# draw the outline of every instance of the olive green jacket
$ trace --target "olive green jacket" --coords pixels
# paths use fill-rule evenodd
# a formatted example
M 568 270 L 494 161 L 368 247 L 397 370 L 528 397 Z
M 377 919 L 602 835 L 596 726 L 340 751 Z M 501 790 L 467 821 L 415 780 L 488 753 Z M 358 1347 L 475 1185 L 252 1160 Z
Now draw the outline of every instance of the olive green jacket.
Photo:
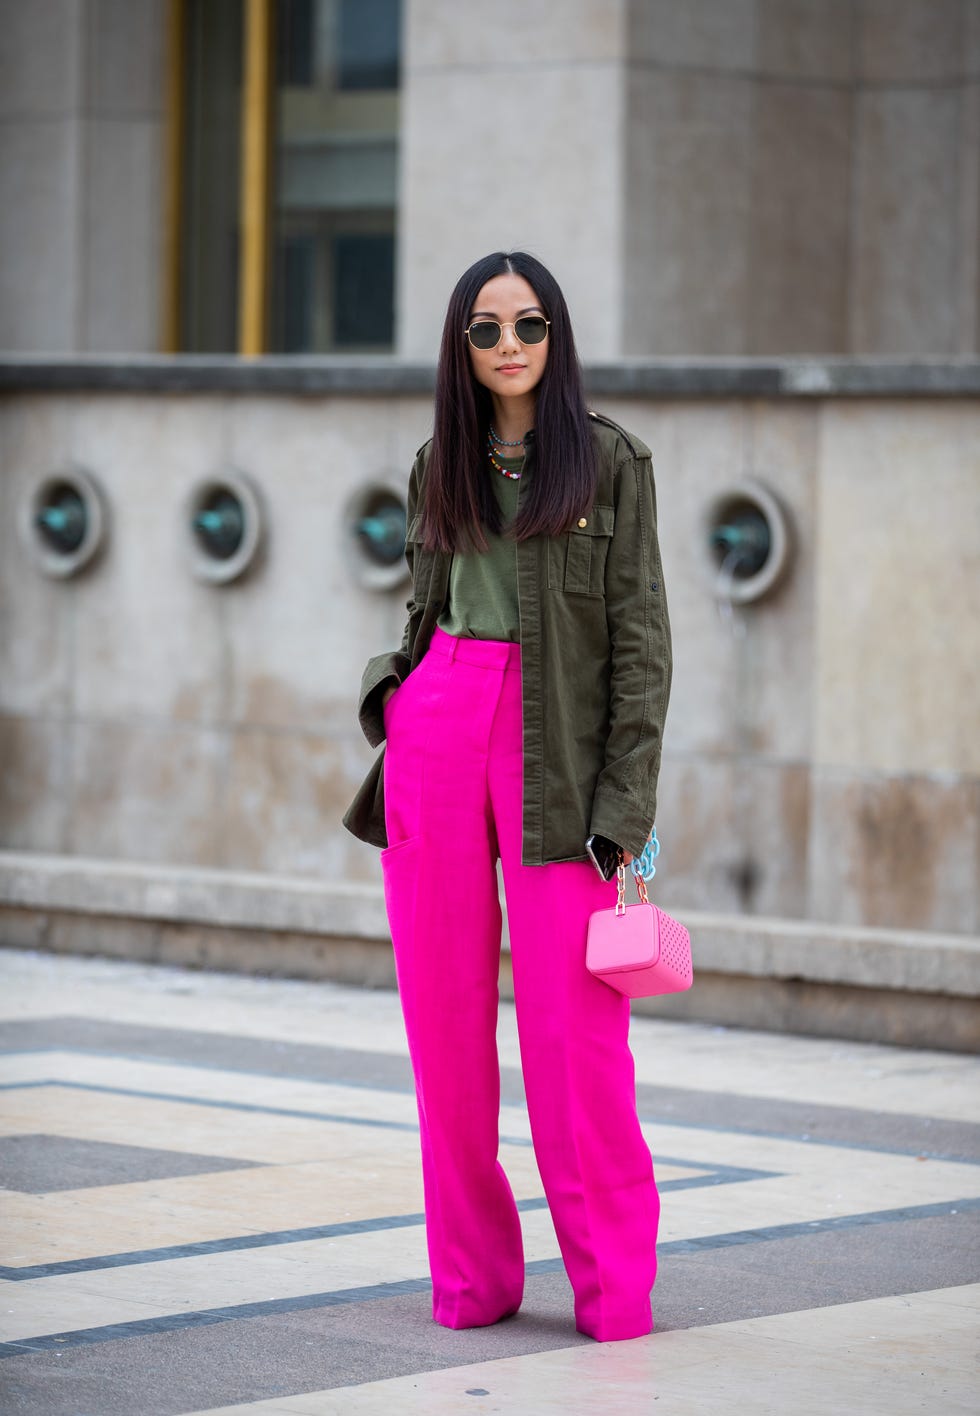
M 521 646 L 524 769 L 522 862 L 526 865 L 586 860 L 585 841 L 591 833 L 601 834 L 638 856 L 655 821 L 657 784 L 672 665 L 669 623 L 657 534 L 655 489 L 649 448 L 605 418 L 591 414 L 600 453 L 597 496 L 569 531 L 553 537 L 536 536 L 516 544 Z M 362 676 L 358 712 L 361 728 L 372 747 L 384 743 L 383 698 L 388 684 L 401 683 L 423 658 L 447 595 L 451 554 L 424 550 L 419 541 L 420 507 L 428 443 L 417 454 L 409 482 L 406 555 L 414 584 L 401 648 L 371 657 Z M 382 750 L 342 820 L 358 839 L 386 848 Z

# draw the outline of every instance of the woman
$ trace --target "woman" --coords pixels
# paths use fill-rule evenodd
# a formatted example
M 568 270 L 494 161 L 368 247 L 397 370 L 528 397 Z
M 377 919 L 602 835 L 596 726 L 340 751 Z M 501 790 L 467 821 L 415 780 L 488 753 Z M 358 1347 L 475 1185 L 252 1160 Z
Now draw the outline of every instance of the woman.
M 615 882 L 602 879 L 585 848 L 593 834 L 621 847 L 625 861 L 641 852 L 654 822 L 661 739 L 670 685 L 670 635 L 656 530 L 656 503 L 648 448 L 586 408 L 567 306 L 554 277 L 530 254 L 492 254 L 465 271 L 451 296 L 440 351 L 433 438 L 419 451 L 410 477 L 406 553 L 414 582 L 402 646 L 369 660 L 362 682 L 358 717 L 370 743 L 387 743 L 343 820 L 354 834 L 379 846 L 399 986 L 418 1098 L 434 1320 L 453 1329 L 490 1324 L 518 1310 L 525 1281 L 521 1229 L 512 1191 L 498 1160 L 499 1083 L 496 1032 L 501 918 L 495 871 L 499 854 L 504 881 L 523 1072 L 535 1154 L 574 1295 L 577 1328 L 600 1341 L 650 1333 L 659 1204 L 651 1159 L 637 1120 L 628 1000 L 587 972 L 584 947 L 590 913 L 615 905 Z

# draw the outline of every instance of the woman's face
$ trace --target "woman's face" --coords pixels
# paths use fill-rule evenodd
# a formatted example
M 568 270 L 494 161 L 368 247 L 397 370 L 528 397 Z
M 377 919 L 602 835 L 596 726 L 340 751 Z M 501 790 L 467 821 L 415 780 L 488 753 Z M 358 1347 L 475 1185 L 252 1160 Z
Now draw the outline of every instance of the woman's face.
M 496 347 L 488 350 L 476 349 L 467 341 L 474 377 L 495 395 L 505 397 L 528 394 L 535 389 L 542 377 L 548 357 L 549 336 L 538 344 L 524 345 L 516 336 L 514 324 L 523 314 L 545 315 L 532 286 L 524 277 L 513 273 L 504 273 L 489 280 L 479 291 L 469 315 L 470 322 L 477 318 L 495 319 L 503 326 L 500 340 Z

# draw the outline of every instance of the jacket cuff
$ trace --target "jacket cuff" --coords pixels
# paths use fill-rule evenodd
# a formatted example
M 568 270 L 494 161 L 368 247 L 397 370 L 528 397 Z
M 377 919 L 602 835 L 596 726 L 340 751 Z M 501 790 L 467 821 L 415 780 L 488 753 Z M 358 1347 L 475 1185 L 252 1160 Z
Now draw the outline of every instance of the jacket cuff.
M 392 651 L 374 657 L 368 662 L 362 677 L 358 709 L 358 719 L 364 735 L 371 746 L 378 747 L 386 738 L 383 714 L 384 690 L 391 681 L 398 685 L 407 677 L 410 670 L 410 661 L 407 656 L 399 651 Z
M 613 789 L 595 792 L 590 821 L 590 833 L 604 836 L 634 856 L 640 856 L 649 837 L 653 821 L 647 819 L 625 795 Z

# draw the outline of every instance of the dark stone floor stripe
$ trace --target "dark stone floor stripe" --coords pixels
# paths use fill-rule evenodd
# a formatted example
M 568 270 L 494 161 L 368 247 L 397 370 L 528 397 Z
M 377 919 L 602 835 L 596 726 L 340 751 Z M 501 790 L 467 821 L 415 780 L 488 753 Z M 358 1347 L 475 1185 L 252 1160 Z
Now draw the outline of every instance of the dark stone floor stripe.
M 0 1280 L 22 1281 L 123 1267 L 290 1244 L 398 1228 L 421 1226 L 426 1221 L 423 1213 L 385 1216 L 325 1225 L 233 1236 L 219 1239 L 40 1264 L 20 1266 L 0 1266 Z M 699 1162 L 661 1158 L 661 1163 L 699 1169 L 702 1173 L 659 1182 L 659 1193 L 768 1179 L 778 1178 L 779 1172 L 728 1166 L 707 1166 Z M 518 1211 L 527 1212 L 547 1208 L 546 1197 L 532 1197 L 517 1201 Z
M 392 1283 L 246 1303 L 41 1336 L 0 1346 L 0 1358 L 6 1359 L 29 1351 L 60 1351 L 70 1348 L 173 1331 L 193 1326 L 351 1304 L 367 1303 L 398 1294 L 423 1291 L 431 1286 L 428 1280 L 412 1279 Z M 820 1236 L 835 1232 L 949 1217 L 980 1211 L 980 1196 L 950 1202 L 863 1213 L 820 1220 L 739 1231 L 670 1242 L 658 1246 L 659 1262 L 671 1256 Z M 528 1263 L 525 1270 L 530 1277 L 563 1272 L 562 1259 L 555 1258 Z
M 337 1113 L 197 1096 L 113 1085 L 47 1078 L 48 1079 L 0 1084 L 0 1091 L 13 1090 L 29 1087 L 57 1087 L 104 1094 L 139 1097 L 143 1099 L 252 1114 L 260 1114 L 379 1129 L 415 1134 L 419 1131 L 417 1122 L 404 1122 Z M 501 1138 L 502 1143 L 519 1146 L 531 1146 L 527 1137 Z
M 76 1051 L 86 1054 L 275 1077 L 410 1094 L 414 1091 L 408 1057 L 313 1044 L 61 1016 L 0 1021 L 0 1052 Z M 643 1121 L 890 1154 L 919 1156 L 980 1165 L 980 1125 L 919 1116 L 640 1083 L 636 1092 Z M 502 1101 L 524 1105 L 523 1082 L 518 1068 L 501 1068 Z
M 199 1097 L 122 1086 L 47 1078 L 20 1082 L 0 1083 L 0 1092 L 49 1087 L 124 1096 L 231 1111 L 289 1117 L 335 1125 L 349 1125 L 395 1131 L 418 1135 L 418 1121 L 402 1122 L 342 1113 L 316 1111 L 304 1108 L 280 1107 L 262 1103 L 247 1103 L 218 1098 Z M 677 1160 L 658 1155 L 658 1164 L 676 1164 L 734 1178 L 761 1178 L 777 1174 L 739 1167 L 709 1165 L 687 1159 Z M 530 1137 L 500 1134 L 500 1144 L 512 1147 L 532 1148 Z M 236 1161 L 223 1165 L 219 1168 L 252 1167 L 264 1162 Z M 696 1176 L 687 1181 L 676 1182 L 677 1187 L 699 1184 Z
M 33 1195 L 158 1180 L 261 1167 L 261 1162 L 204 1154 L 34 1131 L 0 1135 L 0 1189 Z
M 235 1319 L 259 1317 L 371 1301 L 403 1294 L 431 1290 L 429 1279 L 417 1278 L 344 1290 L 340 1290 L 183 1313 L 56 1334 L 0 1345 L 0 1358 L 22 1355 L 24 1351 L 63 1350 L 68 1347 L 97 1344 L 122 1338 L 134 1338 L 157 1332 L 174 1331 L 193 1326 L 210 1325 Z
M 424 1226 L 424 1213 L 402 1215 L 394 1215 L 327 1225 L 236 1236 L 223 1239 L 112 1254 L 76 1260 L 20 1267 L 0 1266 L 0 1278 L 15 1281 L 62 1276 L 71 1273 L 88 1272 L 225 1253 L 243 1251 L 394 1229 Z M 547 1208 L 547 1202 L 542 1196 L 516 1202 L 518 1210 L 524 1212 Z
M 408 1056 L 305 1043 L 119 1022 L 66 1015 L 46 1018 L 0 1020 L 0 1051 L 78 1051 L 117 1056 L 129 1055 L 136 1061 L 158 1060 L 173 1065 L 214 1069 L 409 1093 L 415 1092 Z
M 668 1253 L 686 1253 L 735 1247 L 747 1244 L 804 1237 L 818 1233 L 859 1228 L 980 1212 L 980 1196 L 946 1202 L 940 1202 L 791 1223 L 768 1227 L 672 1241 L 657 1251 Z
M 524 1306 L 517 1316 L 492 1327 L 455 1332 L 433 1324 L 428 1284 L 372 1301 L 217 1323 L 55 1351 L 22 1351 L 3 1364 L 3 1416 L 134 1416 L 165 1416 L 400 1377 L 422 1377 L 426 1372 L 591 1344 L 574 1330 L 571 1293 L 564 1273 L 533 1273 L 526 1282 Z M 977 1224 L 972 1214 L 811 1235 L 721 1251 L 673 1254 L 662 1263 L 653 1296 L 657 1333 L 957 1286 L 976 1280 L 980 1267 L 976 1252 Z M 936 1409 L 936 1386 L 934 1381 L 922 1400 Z
M 832 1232 L 970 1214 L 980 1211 L 980 1196 L 949 1202 L 942 1202 L 848 1215 L 703 1236 L 666 1242 L 657 1246 L 658 1260 L 671 1256 L 734 1248 L 751 1245 L 811 1237 Z M 539 1274 L 564 1271 L 561 1258 L 553 1258 L 528 1265 L 528 1270 Z
M 918 1156 L 954 1163 L 980 1165 L 980 1124 L 910 1114 L 874 1111 L 833 1105 L 639 1084 L 637 1088 L 638 1108 L 643 1122 L 730 1134 L 754 1135 L 765 1138 L 883 1154 Z

